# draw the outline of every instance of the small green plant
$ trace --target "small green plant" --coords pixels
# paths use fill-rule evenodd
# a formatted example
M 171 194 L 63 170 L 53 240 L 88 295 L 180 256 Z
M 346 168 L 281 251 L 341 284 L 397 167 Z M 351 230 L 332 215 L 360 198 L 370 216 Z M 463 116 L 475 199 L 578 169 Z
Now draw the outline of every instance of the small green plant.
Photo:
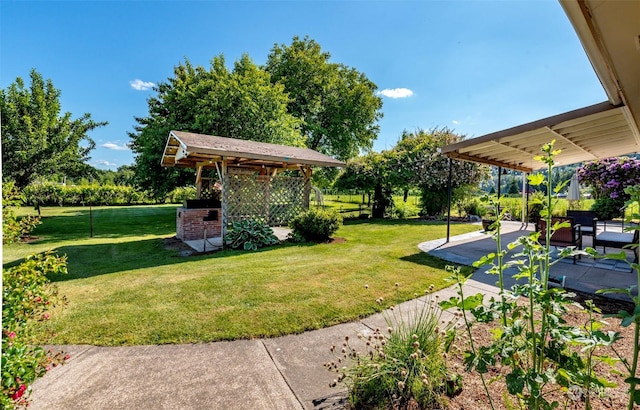
M 629 384 L 629 395 L 628 410 L 634 409 L 634 404 L 640 405 L 640 377 L 638 369 L 640 350 L 640 298 L 637 293 L 640 286 L 640 265 L 635 260 L 631 265 L 632 271 L 635 271 L 636 277 L 636 285 L 626 289 L 618 288 L 603 289 L 597 292 L 601 294 L 614 293 L 620 293 L 625 294 L 630 297 L 635 306 L 634 310 L 630 312 L 622 310 L 615 314 L 609 316 L 621 319 L 621 324 L 623 327 L 634 326 L 634 349 L 632 358 L 620 357 L 628 373 L 627 378 L 625 382 Z M 632 198 L 628 201 L 627 205 L 632 205 L 630 209 L 637 210 L 640 203 L 640 185 L 633 185 L 635 186 L 625 188 L 624 192 Z M 616 254 L 598 255 L 598 257 L 621 260 L 628 263 L 625 251 Z M 640 213 L 634 212 L 629 219 L 640 219 Z M 637 225 L 627 228 L 627 230 L 636 230 L 640 229 Z M 636 243 L 629 248 L 637 248 L 640 244 Z
M 17 406 L 26 407 L 31 384 L 39 377 L 43 376 L 50 367 L 63 363 L 68 357 L 62 353 L 54 354 L 34 344 L 32 337 L 33 329 L 49 319 L 49 310 L 59 299 L 56 287 L 50 284 L 48 276 L 66 273 L 66 257 L 59 257 L 51 253 L 28 256 L 22 264 L 3 271 L 2 296 L 2 355 L 0 407 L 4 409 L 12 409 Z
M 342 219 L 337 213 L 328 211 L 318 208 L 312 208 L 301 213 L 291 220 L 289 225 L 293 231 L 292 238 L 307 241 L 323 242 L 327 240 L 339 229 Z
M 473 197 L 468 199 L 463 203 L 462 210 L 465 216 L 470 217 L 471 215 L 475 215 L 480 217 L 484 217 L 487 213 L 486 206 L 477 198 Z
M 404 408 L 409 405 L 417 405 L 421 408 L 437 408 L 445 403 L 447 396 L 452 396 L 461 390 L 461 376 L 451 374 L 448 370 L 446 360 L 455 332 L 455 321 L 445 321 L 441 318 L 442 313 L 435 300 L 428 295 L 433 286 L 427 292 L 426 300 L 415 299 L 416 306 L 409 312 L 402 312 L 401 306 L 394 306 L 383 313 L 387 326 L 386 331 L 377 329 L 367 337 L 359 333 L 358 337 L 366 346 L 366 352 L 360 353 L 353 347 L 349 337 L 345 337 L 341 347 L 332 346 L 330 350 L 338 356 L 335 361 L 324 364 L 328 370 L 337 373 L 337 378 L 330 384 L 333 388 L 339 383 L 346 385 L 349 391 L 349 400 L 354 408 Z M 380 297 L 377 302 L 381 304 L 385 301 Z M 352 362 L 349 367 L 345 366 L 348 360 Z
M 552 260 L 549 247 L 550 237 L 554 231 L 567 225 L 557 224 L 546 230 L 545 246 L 540 244 L 538 232 L 520 238 L 503 248 L 501 241 L 501 221 L 504 216 L 504 209 L 494 226 L 497 251 L 482 258 L 473 266 L 490 265 L 488 273 L 498 275 L 499 299 L 491 298 L 486 305 L 482 293 L 468 296 L 463 293 L 463 284 L 467 279 L 458 268 L 449 267 L 450 278 L 458 283 L 458 295 L 440 304 L 443 309 L 457 308 L 462 310 L 470 345 L 465 355 L 465 366 L 480 373 L 491 408 L 495 408 L 485 377 L 493 367 L 500 364 L 508 370 L 502 378 L 509 393 L 520 407 L 531 409 L 555 409 L 561 403 L 550 395 L 564 392 L 567 402 L 578 388 L 582 391 L 589 410 L 590 406 L 590 392 L 599 391 L 615 385 L 595 374 L 594 367 L 600 363 L 612 363 L 606 357 L 600 358 L 594 354 L 596 347 L 610 346 L 620 338 L 617 333 L 602 333 L 596 320 L 591 314 L 588 324 L 580 328 L 568 325 L 564 318 L 572 304 L 571 295 L 562 289 L 549 286 L 550 268 L 563 258 L 584 252 L 568 248 L 562 249 L 557 260 Z M 531 185 L 545 185 L 547 194 L 539 214 L 550 227 L 553 207 L 550 182 L 539 173 L 528 177 Z M 488 346 L 477 346 L 473 340 L 471 329 L 474 323 L 491 323 L 498 322 L 498 328 L 493 331 L 494 338 Z M 554 164 L 553 158 L 557 153 L 552 142 L 542 147 L 543 155 L 536 158 L 547 165 L 547 175 L 551 175 Z M 504 270 L 510 267 L 515 268 L 518 272 L 513 276 L 520 281 L 509 290 L 504 287 Z M 521 249 L 506 263 L 507 254 L 517 248 Z M 498 204 L 495 199 L 492 203 L 498 215 Z M 467 313 L 474 317 L 475 321 L 467 320 Z M 555 192 L 560 192 L 563 186 L 555 187 Z
M 232 229 L 224 236 L 224 244 L 232 249 L 255 250 L 262 247 L 274 245 L 280 242 L 268 225 L 256 220 L 245 220 L 232 223 Z

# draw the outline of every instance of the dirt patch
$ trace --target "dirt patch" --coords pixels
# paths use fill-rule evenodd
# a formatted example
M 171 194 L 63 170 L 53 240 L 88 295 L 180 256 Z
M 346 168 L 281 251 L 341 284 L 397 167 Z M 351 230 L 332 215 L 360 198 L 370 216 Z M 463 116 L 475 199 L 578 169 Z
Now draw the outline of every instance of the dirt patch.
M 326 241 L 323 243 L 330 244 L 334 244 L 345 243 L 346 241 L 346 239 L 345 238 L 341 238 L 337 237 L 339 238 L 330 238 Z
M 31 243 L 36 241 L 40 239 L 39 237 L 33 236 L 25 236 L 20 238 L 20 242 L 25 243 Z
M 179 256 L 184 257 L 193 255 L 198 253 L 195 250 L 181 240 L 174 237 L 168 238 L 163 238 L 162 242 L 164 249 L 173 251 L 177 251 Z

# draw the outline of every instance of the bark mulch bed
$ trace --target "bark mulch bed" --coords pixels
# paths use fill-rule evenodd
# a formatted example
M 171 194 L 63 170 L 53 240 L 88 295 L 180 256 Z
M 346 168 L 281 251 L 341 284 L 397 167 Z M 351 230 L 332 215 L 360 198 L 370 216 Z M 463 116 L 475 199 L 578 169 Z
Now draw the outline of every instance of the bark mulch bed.
M 452 369 L 463 375 L 463 390 L 459 395 L 450 399 L 448 408 L 457 410 L 470 409 L 476 410 L 491 409 L 479 375 L 474 372 L 469 373 L 465 372 L 461 353 L 451 355 L 449 361 Z M 626 370 L 621 363 L 617 363 L 614 368 L 599 363 L 595 369 L 596 374 L 616 383 L 618 387 L 606 389 L 600 397 L 594 392 L 591 396 L 591 404 L 593 409 L 626 409 L 628 402 L 628 385 L 624 382 Z M 633 333 L 633 326 L 623 328 L 620 324 L 620 319 L 614 318 L 605 319 L 608 324 L 601 330 L 606 331 L 610 330 L 620 332 L 622 338 L 614 346 L 617 352 L 622 356 L 631 360 L 634 346 Z M 592 295 L 578 294 L 574 299 L 581 304 L 590 298 L 605 313 L 616 313 L 620 310 L 633 311 L 633 306 L 629 303 Z M 509 409 L 504 398 L 507 394 L 503 379 L 488 385 L 496 409 Z M 492 336 L 490 332 L 491 328 L 484 324 L 476 324 L 473 328 L 473 333 L 477 346 L 489 344 Z M 559 393 L 555 397 L 561 404 L 559 408 L 576 409 L 585 409 L 584 397 L 576 397 L 570 401 L 565 394 Z M 588 315 L 575 308 L 571 308 L 570 313 L 564 317 L 567 323 L 579 326 L 587 323 Z M 486 377 L 486 381 L 497 375 L 507 373 L 509 369 L 495 367 Z M 596 350 L 596 355 L 617 357 L 611 348 L 600 348 Z M 466 342 L 466 337 L 461 337 L 461 344 Z M 602 314 L 596 316 L 602 319 Z

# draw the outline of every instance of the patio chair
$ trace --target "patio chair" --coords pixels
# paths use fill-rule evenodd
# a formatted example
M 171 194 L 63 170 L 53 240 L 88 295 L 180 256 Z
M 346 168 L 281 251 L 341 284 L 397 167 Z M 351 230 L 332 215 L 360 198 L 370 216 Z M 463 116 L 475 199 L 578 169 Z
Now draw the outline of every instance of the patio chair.
M 552 226 L 558 223 L 568 222 L 571 226 L 567 227 L 562 227 L 552 232 L 549 245 L 557 247 L 564 247 L 573 246 L 582 251 L 582 234 L 581 225 L 574 222 L 573 218 L 569 217 L 559 217 L 553 216 L 551 219 L 551 224 Z M 536 224 L 536 232 L 540 232 L 539 242 L 544 245 L 546 241 L 546 220 L 543 218 L 539 218 Z M 574 254 L 573 259 L 573 263 L 576 264 L 576 257 Z M 582 256 L 578 255 L 579 259 Z
M 597 217 L 595 212 L 586 210 L 567 210 L 567 217 L 573 218 L 574 222 L 581 225 L 581 229 L 582 235 L 588 236 L 595 237 L 596 232 L 597 228 L 596 229 Z
M 603 246 L 603 253 L 606 253 L 606 248 L 609 247 L 621 249 L 628 245 L 638 244 L 638 242 L 640 231 L 634 230 L 630 232 L 610 231 L 605 230 L 596 234 L 594 238 L 593 246 L 596 250 L 598 246 Z M 639 256 L 637 247 L 633 247 L 634 257 L 634 263 L 638 263 Z M 639 225 L 631 223 L 631 225 L 636 227 Z

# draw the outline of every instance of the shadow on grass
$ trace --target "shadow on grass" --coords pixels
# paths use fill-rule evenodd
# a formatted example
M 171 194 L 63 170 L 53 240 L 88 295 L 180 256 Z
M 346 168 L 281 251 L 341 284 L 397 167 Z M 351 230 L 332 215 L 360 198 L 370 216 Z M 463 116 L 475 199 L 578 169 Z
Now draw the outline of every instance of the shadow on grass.
M 371 218 L 365 219 L 353 218 L 349 218 L 342 221 L 346 225 L 359 225 L 363 224 L 378 225 L 392 226 L 407 225 L 426 225 L 424 226 L 432 225 L 438 226 L 445 225 L 446 227 L 447 221 L 431 220 L 425 220 L 417 218 L 403 219 L 383 219 Z M 451 224 L 455 224 L 460 223 L 452 221 Z
M 76 208 L 55 216 L 43 215 L 41 223 L 32 234 L 41 238 L 38 243 L 45 244 L 63 241 L 87 239 L 92 236 L 96 238 L 119 238 L 146 235 L 169 235 L 175 231 L 175 208 L 167 207 L 130 207 L 106 207 L 90 210 L 86 208 Z
M 79 279 L 140 269 L 157 268 L 203 260 L 211 260 L 211 265 L 215 266 L 215 259 L 239 257 L 258 254 L 286 247 L 311 246 L 307 244 L 294 244 L 284 243 L 274 246 L 259 249 L 255 251 L 225 250 L 201 254 L 196 253 L 186 256 L 182 256 L 179 250 L 165 248 L 165 239 L 151 239 L 145 240 L 119 243 L 63 246 L 53 250 L 58 254 L 68 256 L 68 274 L 49 278 L 54 282 L 58 282 Z M 22 261 L 13 261 L 10 265 L 16 265 Z
M 430 255 L 425 252 L 419 252 L 414 254 L 400 258 L 401 260 L 433 268 L 438 269 L 444 270 L 447 265 L 453 265 L 461 267 L 461 272 L 466 275 L 471 275 L 475 270 L 475 268 L 468 266 L 455 264 L 455 263 Z

